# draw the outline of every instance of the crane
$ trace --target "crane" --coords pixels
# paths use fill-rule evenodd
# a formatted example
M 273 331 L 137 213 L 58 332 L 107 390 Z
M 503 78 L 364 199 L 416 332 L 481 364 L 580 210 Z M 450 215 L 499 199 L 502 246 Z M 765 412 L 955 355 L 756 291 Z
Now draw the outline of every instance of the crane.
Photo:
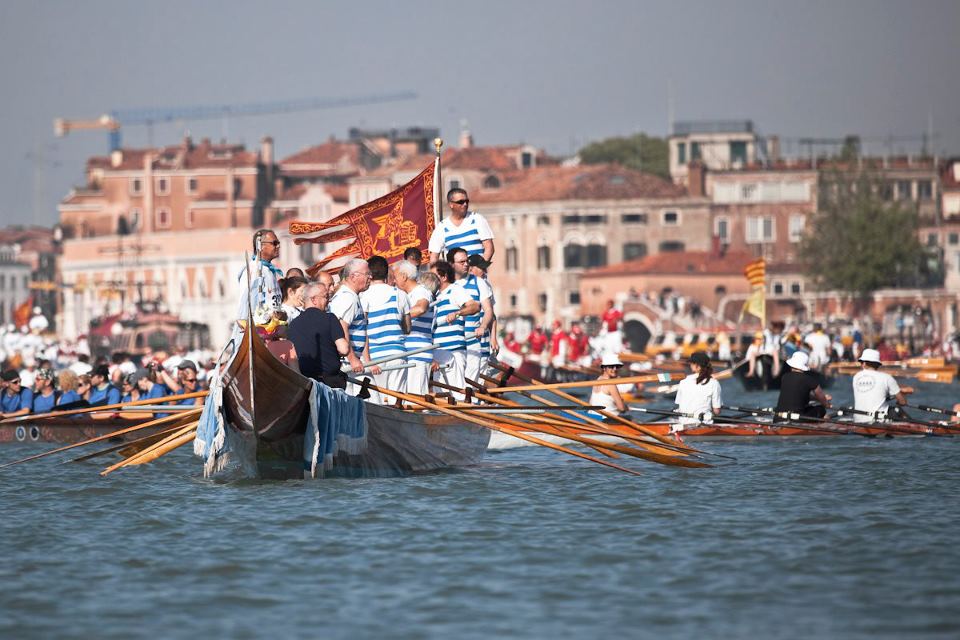
M 116 109 L 93 119 L 70 119 L 58 118 L 54 120 L 54 132 L 57 137 L 62 137 L 75 130 L 107 130 L 109 137 L 109 151 L 119 150 L 121 146 L 121 126 L 166 123 L 183 120 L 202 120 L 337 108 L 415 99 L 419 96 L 414 91 L 334 98 L 310 98 L 231 105 L 202 105 L 196 106 Z

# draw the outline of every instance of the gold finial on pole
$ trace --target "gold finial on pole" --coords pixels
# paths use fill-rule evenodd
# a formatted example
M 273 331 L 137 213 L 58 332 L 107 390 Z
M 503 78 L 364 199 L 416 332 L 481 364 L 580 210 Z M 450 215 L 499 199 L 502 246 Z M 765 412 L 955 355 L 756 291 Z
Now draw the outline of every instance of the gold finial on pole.
M 436 150 L 436 154 L 439 155 L 441 151 L 441 147 L 442 147 L 444 143 L 442 138 L 438 137 L 434 138 L 433 142 Z

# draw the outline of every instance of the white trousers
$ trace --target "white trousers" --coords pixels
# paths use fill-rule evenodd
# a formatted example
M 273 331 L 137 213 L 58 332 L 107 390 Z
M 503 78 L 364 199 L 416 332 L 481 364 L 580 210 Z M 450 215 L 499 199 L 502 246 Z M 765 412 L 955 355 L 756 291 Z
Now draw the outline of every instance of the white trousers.
M 406 381 L 408 369 L 398 369 L 383 372 L 373 375 L 373 382 L 375 386 L 393 391 L 402 392 L 406 389 Z M 381 394 L 371 390 L 371 401 L 380 404 L 396 404 L 396 398 L 387 394 Z M 388 362 L 385 366 L 395 366 L 404 362 L 403 359 Z
M 413 367 L 406 369 L 406 393 L 413 394 L 423 395 L 430 392 L 429 384 L 431 363 L 427 362 L 411 361 Z
M 486 359 L 480 351 L 469 350 L 465 352 L 464 378 L 483 384 L 480 378 L 480 374 L 483 369 L 483 364 Z
M 435 360 L 440 364 L 440 370 L 434 375 L 434 379 L 445 384 L 458 389 L 463 389 L 465 385 L 464 375 L 466 360 L 466 352 L 461 350 L 455 351 L 449 351 L 441 349 L 436 349 L 434 353 Z M 464 398 L 463 393 L 452 392 L 454 398 L 460 401 Z M 444 393 L 449 390 L 443 389 Z

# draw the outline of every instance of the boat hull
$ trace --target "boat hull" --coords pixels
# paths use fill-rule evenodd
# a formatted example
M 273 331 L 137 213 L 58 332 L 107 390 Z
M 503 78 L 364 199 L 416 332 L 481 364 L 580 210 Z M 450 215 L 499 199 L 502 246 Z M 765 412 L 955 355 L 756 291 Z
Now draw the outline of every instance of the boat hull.
M 41 419 L 14 424 L 0 425 L 0 444 L 38 444 L 45 443 L 72 444 L 92 438 L 110 434 L 122 429 L 144 423 L 151 418 L 147 415 L 139 418 L 94 418 L 82 416 Z M 117 436 L 109 440 L 116 443 L 128 441 L 152 434 L 171 425 L 167 424 L 135 431 Z

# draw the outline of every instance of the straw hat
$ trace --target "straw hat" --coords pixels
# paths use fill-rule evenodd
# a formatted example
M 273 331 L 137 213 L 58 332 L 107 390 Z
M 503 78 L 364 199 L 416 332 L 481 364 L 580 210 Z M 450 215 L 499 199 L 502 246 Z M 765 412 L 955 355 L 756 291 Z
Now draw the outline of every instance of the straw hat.
M 793 369 L 805 372 L 809 370 L 808 364 L 809 360 L 809 355 L 806 353 L 801 351 L 797 351 L 786 361 L 786 365 Z
M 859 362 L 865 362 L 878 364 L 882 364 L 880 356 L 879 351 L 875 349 L 868 349 L 863 350 L 862 354 L 859 358 Z

